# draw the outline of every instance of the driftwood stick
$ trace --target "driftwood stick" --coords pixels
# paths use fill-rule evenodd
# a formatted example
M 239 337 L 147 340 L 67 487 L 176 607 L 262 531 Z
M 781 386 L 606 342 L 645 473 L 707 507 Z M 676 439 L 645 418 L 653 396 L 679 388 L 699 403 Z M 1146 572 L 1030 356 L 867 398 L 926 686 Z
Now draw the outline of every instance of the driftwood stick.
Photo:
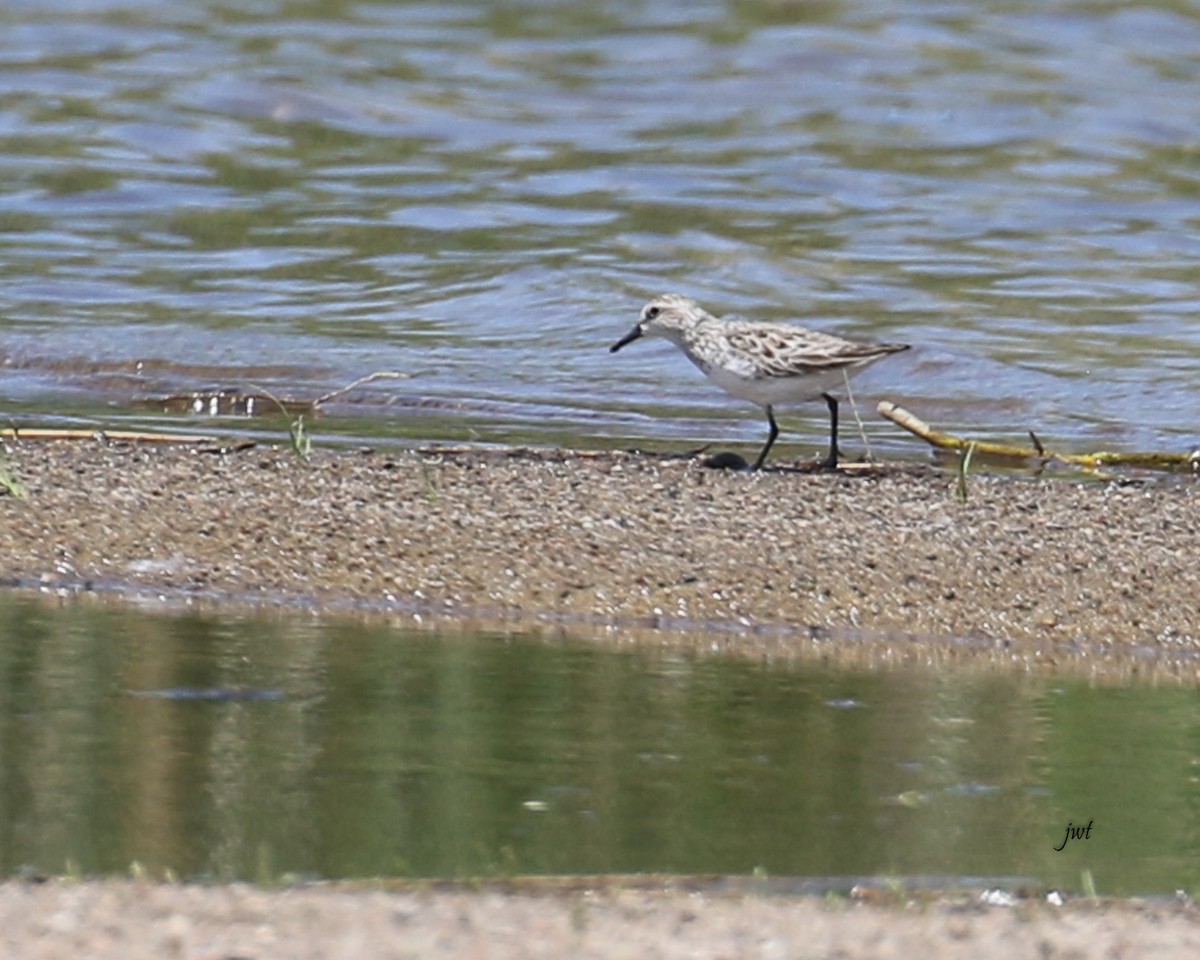
M 937 448 L 964 452 L 973 445 L 976 454 L 1017 459 L 1046 459 L 1046 455 L 1031 448 L 1002 443 L 972 440 L 937 431 L 914 414 L 889 401 L 881 401 L 877 406 L 877 412 Z
M 877 406 L 877 412 L 937 448 L 962 452 L 973 446 L 976 454 L 1016 460 L 1032 460 L 1044 463 L 1055 461 L 1090 470 L 1106 467 L 1125 467 L 1171 471 L 1183 468 L 1200 473 L 1200 450 L 1185 453 L 1097 451 L 1084 454 L 1062 454 L 1048 450 L 1037 436 L 1030 430 L 1032 447 L 1024 447 L 1012 444 L 972 440 L 934 430 L 931 426 L 910 412 L 889 401 L 881 401 Z
M 136 443 L 175 444 L 209 444 L 217 442 L 217 438 L 211 436 L 190 434 L 186 435 L 98 429 L 67 429 L 23 428 L 10 427 L 0 429 L 0 440 L 9 441 L 100 440 L 104 441 Z

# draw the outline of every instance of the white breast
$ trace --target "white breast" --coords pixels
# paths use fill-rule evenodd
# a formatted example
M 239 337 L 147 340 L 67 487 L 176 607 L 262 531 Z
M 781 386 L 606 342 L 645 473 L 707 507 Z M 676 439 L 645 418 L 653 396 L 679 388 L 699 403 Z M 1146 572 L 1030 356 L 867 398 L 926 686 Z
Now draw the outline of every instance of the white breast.
M 819 371 L 813 373 L 786 377 L 754 377 L 752 368 L 747 364 L 698 365 L 709 379 L 733 396 L 762 406 L 802 402 L 818 399 L 825 392 L 838 390 L 844 382 L 843 370 Z

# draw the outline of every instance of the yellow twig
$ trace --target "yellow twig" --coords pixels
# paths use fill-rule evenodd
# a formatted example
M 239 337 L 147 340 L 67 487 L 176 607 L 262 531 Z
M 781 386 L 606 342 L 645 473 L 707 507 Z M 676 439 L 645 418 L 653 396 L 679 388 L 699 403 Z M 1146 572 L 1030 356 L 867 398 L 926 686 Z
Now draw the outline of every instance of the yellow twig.
M 1084 454 L 1062 454 L 1048 450 L 1037 436 L 1030 432 L 1033 447 L 1024 447 L 1012 444 L 972 440 L 934 430 L 931 426 L 910 412 L 889 401 L 881 401 L 877 407 L 877 412 L 937 448 L 962 452 L 973 446 L 976 455 L 1026 461 L 1032 460 L 1044 463 L 1055 461 L 1087 469 L 1097 469 L 1103 467 L 1125 467 L 1171 471 L 1181 468 L 1200 472 L 1200 451 L 1185 453 L 1096 451 Z
M 17 441 L 91 440 L 95 439 L 117 442 L 143 443 L 204 444 L 217 442 L 217 438 L 211 436 L 190 434 L 186 435 L 98 429 L 53 429 L 31 428 L 27 429 L 10 427 L 0 429 L 0 440 Z

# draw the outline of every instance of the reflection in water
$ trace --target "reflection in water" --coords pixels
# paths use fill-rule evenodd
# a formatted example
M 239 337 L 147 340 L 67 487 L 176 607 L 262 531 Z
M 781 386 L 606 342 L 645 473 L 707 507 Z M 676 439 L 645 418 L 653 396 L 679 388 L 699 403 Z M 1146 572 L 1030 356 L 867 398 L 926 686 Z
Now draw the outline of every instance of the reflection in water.
M 591 645 L 488 634 L 438 636 L 352 621 L 267 617 L 155 616 L 90 604 L 54 608 L 9 596 L 0 598 L 0 865 L 6 875 L 22 870 L 124 873 L 134 863 L 185 877 L 272 879 L 284 874 L 327 877 L 660 871 L 784 876 L 1025 875 L 1074 888 L 1086 868 L 1104 893 L 1167 892 L 1197 884 L 1195 837 L 1179 826 L 1196 817 L 1191 775 L 1198 712 L 1190 692 L 1155 688 L 1106 689 L 985 672 L 940 676 L 928 671 L 839 669 L 813 663 L 776 667 L 655 652 L 613 653 Z M 1095 824 L 1091 836 L 1055 852 L 1069 821 Z
M 918 349 L 860 384 L 864 416 L 885 395 L 951 432 L 1011 436 L 1032 429 L 1061 449 L 1189 445 L 1196 417 L 1197 130 L 1200 16 L 1181 3 L 782 3 L 772 0 L 679 4 L 418 3 L 294 4 L 268 0 L 232 15 L 226 3 L 163 0 L 155 4 L 29 2 L 6 9 L 0 39 L 1 156 L 7 189 L 0 203 L 0 397 L 9 411 L 40 423 L 53 415 L 157 427 L 216 416 L 254 432 L 233 407 L 190 412 L 134 405 L 134 400 L 263 388 L 280 397 L 315 398 L 380 368 L 408 375 L 342 396 L 319 428 L 324 434 L 579 445 L 650 440 L 679 447 L 744 436 L 758 414 L 708 392 L 677 357 L 656 350 L 621 365 L 603 353 L 651 294 L 679 289 L 722 313 L 805 322 L 858 339 L 912 342 Z M 893 426 L 870 424 L 883 454 L 915 451 Z M 784 410 L 819 437 L 821 412 Z

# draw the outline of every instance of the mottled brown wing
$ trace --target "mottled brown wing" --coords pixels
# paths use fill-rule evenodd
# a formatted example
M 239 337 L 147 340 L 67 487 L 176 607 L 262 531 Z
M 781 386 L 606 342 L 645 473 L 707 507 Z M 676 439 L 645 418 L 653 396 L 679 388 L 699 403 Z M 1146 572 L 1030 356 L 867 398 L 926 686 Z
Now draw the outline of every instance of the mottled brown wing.
M 726 335 L 730 349 L 753 358 L 763 377 L 793 377 L 805 372 L 819 372 L 852 367 L 899 349 L 890 345 L 860 344 L 801 328 L 755 326 L 748 329 L 730 330 Z

